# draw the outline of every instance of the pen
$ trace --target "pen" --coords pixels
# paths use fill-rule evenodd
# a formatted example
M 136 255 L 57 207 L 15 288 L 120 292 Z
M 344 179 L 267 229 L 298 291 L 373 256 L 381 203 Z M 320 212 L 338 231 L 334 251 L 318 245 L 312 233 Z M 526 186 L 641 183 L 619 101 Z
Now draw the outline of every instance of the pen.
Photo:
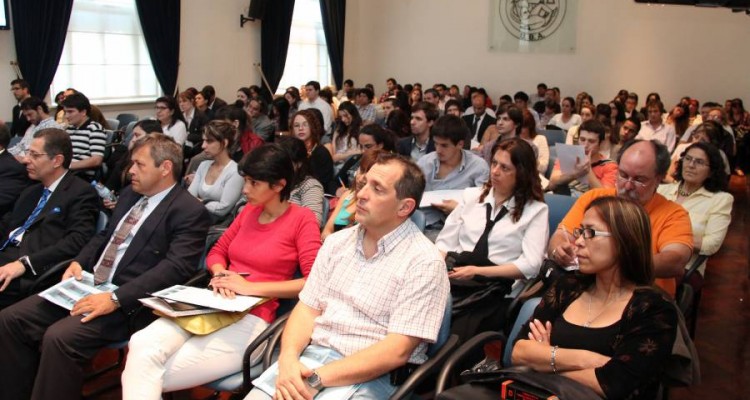
M 215 277 L 225 277 L 231 275 L 231 274 L 220 273 L 214 276 Z M 238 272 L 237 275 L 242 276 L 248 276 L 251 274 L 247 272 Z

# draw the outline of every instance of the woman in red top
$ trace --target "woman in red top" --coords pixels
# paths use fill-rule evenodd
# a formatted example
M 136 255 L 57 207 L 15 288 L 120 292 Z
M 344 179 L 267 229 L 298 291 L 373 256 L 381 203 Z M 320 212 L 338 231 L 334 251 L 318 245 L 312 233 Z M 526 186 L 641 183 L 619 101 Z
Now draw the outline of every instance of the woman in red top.
M 248 200 L 248 205 L 209 252 L 206 262 L 213 277 L 211 284 L 218 295 L 231 298 L 238 294 L 275 298 L 295 298 L 304 285 L 304 278 L 292 279 L 298 268 L 306 278 L 309 273 L 321 244 L 317 220 L 311 210 L 289 203 L 289 197 L 294 184 L 294 170 L 292 161 L 286 151 L 276 144 L 268 144 L 252 151 L 240 164 L 240 172 L 246 180 L 242 191 Z M 275 319 L 279 301 L 273 300 L 256 307 L 236 323 L 204 336 L 193 335 L 180 327 L 169 318 L 161 318 L 131 337 L 128 358 L 122 377 L 123 399 L 159 399 L 162 392 L 185 389 L 206 383 L 242 370 L 242 356 L 247 345 Z

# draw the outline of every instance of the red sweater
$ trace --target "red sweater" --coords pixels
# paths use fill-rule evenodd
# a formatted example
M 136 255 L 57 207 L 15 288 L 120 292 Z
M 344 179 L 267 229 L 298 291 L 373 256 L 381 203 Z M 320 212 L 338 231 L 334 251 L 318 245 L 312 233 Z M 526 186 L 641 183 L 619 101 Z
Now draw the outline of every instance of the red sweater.
M 220 264 L 235 272 L 248 272 L 247 280 L 253 282 L 283 281 L 291 279 L 299 267 L 303 276 L 307 278 L 321 244 L 319 226 L 313 213 L 308 209 L 291 204 L 285 213 L 269 224 L 261 224 L 257 222 L 263 208 L 248 205 L 234 221 L 209 252 L 206 262 L 208 266 Z M 255 315 L 270 323 L 274 321 L 278 302 L 274 299 L 252 310 L 251 314 Z

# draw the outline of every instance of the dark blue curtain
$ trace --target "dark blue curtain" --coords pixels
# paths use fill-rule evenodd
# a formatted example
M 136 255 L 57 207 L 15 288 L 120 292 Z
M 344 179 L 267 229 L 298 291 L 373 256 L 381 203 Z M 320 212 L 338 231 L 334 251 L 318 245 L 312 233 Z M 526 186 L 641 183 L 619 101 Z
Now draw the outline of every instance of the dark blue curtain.
M 180 18 L 181 0 L 135 0 L 140 21 L 145 40 L 156 76 L 164 93 L 168 95 L 175 95 L 179 64 L 180 26 Z
M 24 79 L 29 83 L 31 94 L 42 99 L 48 91 L 57 69 L 65 41 L 73 0 L 11 0 L 11 9 L 17 60 Z
M 337 88 L 343 88 L 343 78 L 344 80 L 343 69 L 344 42 L 345 28 L 346 0 L 320 0 L 320 4 L 323 26 L 326 39 L 328 52 L 330 59 L 333 77 Z
M 295 0 L 274 0 L 273 2 L 269 2 L 268 7 L 261 26 L 261 67 L 271 89 L 272 93 L 276 91 L 283 75 L 288 49 L 291 26 Z

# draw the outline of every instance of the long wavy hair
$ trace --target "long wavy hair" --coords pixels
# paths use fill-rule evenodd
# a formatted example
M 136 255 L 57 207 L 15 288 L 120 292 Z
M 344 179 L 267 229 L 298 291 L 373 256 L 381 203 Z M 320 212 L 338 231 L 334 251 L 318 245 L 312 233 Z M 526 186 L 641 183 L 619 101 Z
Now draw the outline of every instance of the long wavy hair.
M 533 149 L 529 143 L 523 139 L 516 137 L 510 139 L 496 142 L 492 149 L 491 153 L 493 158 L 497 152 L 501 150 L 509 153 L 511 158 L 512 163 L 516 169 L 516 180 L 513 194 L 516 206 L 511 212 L 511 216 L 514 223 L 519 221 L 523 213 L 525 206 L 534 200 L 544 202 L 543 193 L 539 176 L 537 169 L 537 160 Z M 492 187 L 491 179 L 488 179 L 479 198 L 479 202 L 483 202 Z

